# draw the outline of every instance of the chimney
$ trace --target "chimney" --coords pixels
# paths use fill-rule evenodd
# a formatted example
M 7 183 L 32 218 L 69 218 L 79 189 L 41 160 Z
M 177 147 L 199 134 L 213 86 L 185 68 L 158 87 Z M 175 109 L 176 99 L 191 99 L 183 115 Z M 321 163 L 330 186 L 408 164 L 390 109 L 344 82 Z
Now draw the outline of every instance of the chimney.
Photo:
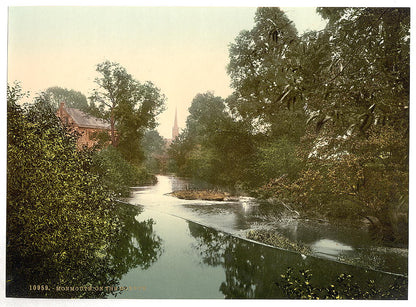
M 63 114 L 63 110 L 65 107 L 65 103 L 63 102 L 61 102 L 59 107 L 58 112 L 59 116 L 62 116 Z

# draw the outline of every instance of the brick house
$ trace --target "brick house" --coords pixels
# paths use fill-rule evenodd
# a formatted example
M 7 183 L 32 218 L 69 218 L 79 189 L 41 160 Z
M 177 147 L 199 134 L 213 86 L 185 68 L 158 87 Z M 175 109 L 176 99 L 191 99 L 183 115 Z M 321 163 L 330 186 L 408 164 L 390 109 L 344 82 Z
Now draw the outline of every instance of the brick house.
M 79 109 L 71 108 L 66 107 L 62 101 L 56 115 L 61 119 L 62 123 L 69 128 L 79 133 L 79 137 L 77 141 L 77 148 L 80 149 L 85 146 L 90 148 L 98 143 L 98 140 L 96 139 L 96 135 L 101 132 L 106 132 L 111 136 L 111 128 L 110 123 L 102 119 L 97 118 L 91 115 L 85 113 Z

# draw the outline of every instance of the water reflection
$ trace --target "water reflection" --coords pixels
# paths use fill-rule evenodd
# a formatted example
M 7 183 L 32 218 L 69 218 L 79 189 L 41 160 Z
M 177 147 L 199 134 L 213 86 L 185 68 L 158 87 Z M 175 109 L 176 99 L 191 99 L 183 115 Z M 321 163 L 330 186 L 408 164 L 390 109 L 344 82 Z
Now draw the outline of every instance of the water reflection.
M 127 204 L 117 204 L 113 213 L 121 222 L 121 227 L 118 232 L 113 234 L 112 239 L 106 247 L 100 246 L 91 246 L 85 247 L 86 254 L 79 253 L 68 255 L 67 260 L 62 262 L 58 271 L 51 260 L 45 259 L 46 263 L 42 270 L 36 269 L 36 263 L 11 264 L 12 268 L 8 272 L 8 279 L 6 287 L 6 297 L 39 297 L 62 298 L 104 298 L 111 294 L 116 295 L 121 291 L 117 288 L 123 275 L 135 268 L 147 269 L 159 258 L 163 251 L 161 238 L 153 232 L 153 220 L 149 219 L 139 222 L 135 218 L 142 211 L 137 207 Z M 104 235 L 102 232 L 95 235 Z
M 347 272 L 352 275 L 358 277 L 357 282 L 365 287 L 368 280 L 375 280 L 378 288 L 386 288 L 395 280 L 395 276 L 374 271 L 367 270 L 313 257 L 303 257 L 299 254 L 259 245 L 204 227 L 192 222 L 188 222 L 189 231 L 196 241 L 191 245 L 201 257 L 201 264 L 224 267 L 225 279 L 219 286 L 219 290 L 224 294 L 225 298 L 287 298 L 283 289 L 279 287 L 277 283 L 280 275 L 285 273 L 288 267 L 296 271 L 311 269 L 314 273 L 312 281 L 317 286 L 327 286 L 337 278 L 339 274 Z
M 258 245 L 256 252 L 253 248 L 252 243 L 234 238 L 201 226 L 189 221 L 188 225 L 191 235 L 196 239 L 196 243 L 192 246 L 201 254 L 201 261 L 205 264 L 213 266 L 222 266 L 225 271 L 225 279 L 219 286 L 219 290 L 224 294 L 225 298 L 254 298 L 283 297 L 278 295 L 278 288 L 274 285 L 273 262 L 277 259 L 274 257 L 271 259 L 266 258 L 263 248 Z
M 148 268 L 159 258 L 163 251 L 161 238 L 154 233 L 153 229 L 154 219 L 148 219 L 140 221 L 136 218 L 142 211 L 142 209 L 138 207 L 120 203 L 118 215 L 123 224 L 123 225 L 118 234 L 115 241 L 108 251 L 112 262 L 113 268 L 117 275 L 115 276 L 119 279 L 130 270 L 137 267 L 144 269 Z

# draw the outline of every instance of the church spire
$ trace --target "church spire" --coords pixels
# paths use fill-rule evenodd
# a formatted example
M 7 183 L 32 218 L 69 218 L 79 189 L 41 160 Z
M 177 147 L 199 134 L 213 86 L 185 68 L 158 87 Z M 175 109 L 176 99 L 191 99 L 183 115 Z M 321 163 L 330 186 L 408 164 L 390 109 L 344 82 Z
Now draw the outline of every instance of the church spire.
M 179 130 L 177 122 L 177 108 L 175 108 L 175 112 L 174 125 L 172 129 L 172 140 L 176 139 L 176 138 L 179 134 Z

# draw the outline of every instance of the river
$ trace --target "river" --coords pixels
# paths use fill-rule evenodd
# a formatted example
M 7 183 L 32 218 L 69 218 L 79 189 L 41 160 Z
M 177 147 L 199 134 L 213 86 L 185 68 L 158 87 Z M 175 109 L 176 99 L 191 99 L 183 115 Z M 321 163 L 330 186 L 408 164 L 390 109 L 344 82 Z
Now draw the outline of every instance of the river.
M 120 285 L 127 287 L 117 298 L 287 298 L 287 294 L 278 283 L 289 266 L 296 272 L 310 269 L 313 273 L 313 281 L 318 285 L 324 286 L 332 282 L 342 273 L 351 274 L 360 283 L 365 283 L 370 280 L 377 280 L 377 287 L 384 287 L 399 275 L 407 275 L 407 254 L 399 251 L 374 244 L 364 230 L 337 227 L 321 222 L 295 219 L 286 214 L 281 208 L 251 198 L 243 197 L 237 201 L 227 202 L 181 200 L 167 194 L 173 191 L 191 186 L 189 181 L 172 176 L 158 176 L 158 183 L 153 186 L 132 188 L 132 193 L 128 202 L 139 207 L 143 211 L 135 217 L 137 222 L 152 221 L 150 242 L 157 241 L 158 251 L 146 266 L 134 265 L 120 278 Z M 245 231 L 258 228 L 274 229 L 292 239 L 308 245 L 312 252 L 309 256 L 272 247 L 245 239 Z M 360 265 L 349 264 L 353 259 L 358 259 Z M 143 243 L 138 249 L 146 250 Z M 376 270 L 371 269 L 370 266 L 376 266 Z

